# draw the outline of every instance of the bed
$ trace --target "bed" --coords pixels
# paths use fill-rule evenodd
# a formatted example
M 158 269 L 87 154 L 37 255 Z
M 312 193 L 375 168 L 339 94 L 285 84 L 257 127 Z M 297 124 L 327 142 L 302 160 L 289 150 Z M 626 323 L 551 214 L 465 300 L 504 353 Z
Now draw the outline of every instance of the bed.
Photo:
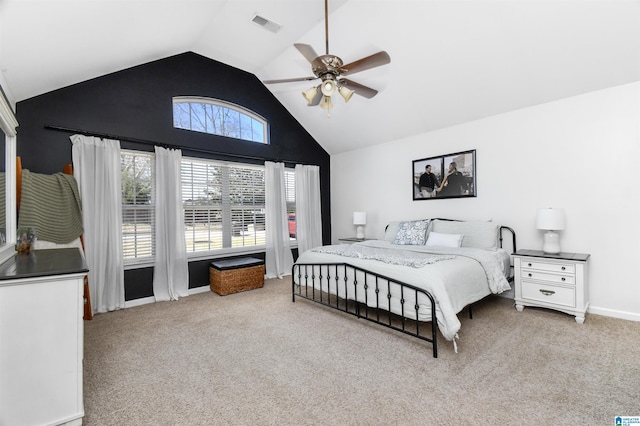
M 513 229 L 487 221 L 461 221 L 440 218 L 391 222 L 385 230 L 384 238 L 380 240 L 368 240 L 351 244 L 322 246 L 302 253 L 292 267 L 292 301 L 300 297 L 379 324 L 432 343 L 433 356 L 437 357 L 437 331 L 446 339 L 452 342 L 456 352 L 461 324 L 457 316 L 466 306 L 472 318 L 471 305 L 491 294 L 498 294 L 510 289 L 512 278 L 510 254 L 516 251 L 516 237 Z M 503 235 L 511 235 L 509 251 L 503 247 Z

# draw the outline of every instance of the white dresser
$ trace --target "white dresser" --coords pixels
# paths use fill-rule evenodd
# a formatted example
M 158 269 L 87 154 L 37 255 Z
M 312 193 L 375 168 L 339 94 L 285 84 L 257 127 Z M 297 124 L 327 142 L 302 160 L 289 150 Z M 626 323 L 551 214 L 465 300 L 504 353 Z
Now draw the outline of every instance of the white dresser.
M 519 250 L 514 254 L 515 290 L 515 303 L 517 311 L 522 311 L 525 306 L 534 306 L 548 308 L 574 315 L 577 323 L 582 324 L 589 305 L 588 288 L 588 266 L 589 254 L 571 253 L 548 254 L 537 250 Z
M 0 265 L 0 425 L 80 425 L 84 416 L 83 399 L 83 279 L 88 270 L 83 257 L 77 248 L 34 251 L 27 255 L 17 255 Z

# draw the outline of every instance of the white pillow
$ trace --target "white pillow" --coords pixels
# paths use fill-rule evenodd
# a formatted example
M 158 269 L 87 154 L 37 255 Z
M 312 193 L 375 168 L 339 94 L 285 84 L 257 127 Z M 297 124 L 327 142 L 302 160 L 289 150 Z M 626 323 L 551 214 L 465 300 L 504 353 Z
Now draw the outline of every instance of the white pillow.
M 430 231 L 427 241 L 425 245 L 428 246 L 453 247 L 460 247 L 464 236 L 459 234 L 446 234 Z

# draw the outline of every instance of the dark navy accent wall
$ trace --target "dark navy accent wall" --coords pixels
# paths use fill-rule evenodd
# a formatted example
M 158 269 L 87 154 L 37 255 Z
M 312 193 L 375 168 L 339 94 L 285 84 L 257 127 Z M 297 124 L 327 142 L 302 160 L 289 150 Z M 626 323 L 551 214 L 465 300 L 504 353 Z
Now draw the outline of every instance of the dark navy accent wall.
M 120 136 L 122 148 L 153 152 L 153 146 L 135 142 L 139 140 L 152 141 L 160 145 L 181 148 L 185 156 L 218 159 L 257 164 L 267 161 L 282 161 L 290 165 L 294 163 L 320 165 L 323 227 L 323 242 L 330 243 L 330 159 L 328 154 L 289 113 L 254 75 L 191 52 L 188 52 L 99 77 L 16 103 L 16 113 L 19 124 L 17 153 L 22 159 L 23 167 L 37 173 L 53 173 L 62 171 L 64 165 L 72 162 L 70 133 L 45 129 L 47 125 Z M 173 128 L 172 101 L 173 96 L 200 96 L 221 99 L 243 106 L 266 118 L 270 126 L 270 145 L 262 144 Z M 152 268 L 125 271 L 126 300 L 131 300 L 152 295 Z M 190 288 L 208 284 L 208 260 L 190 263 Z M 244 160 L 235 156 L 253 157 Z M 203 150 L 217 153 L 204 153 Z

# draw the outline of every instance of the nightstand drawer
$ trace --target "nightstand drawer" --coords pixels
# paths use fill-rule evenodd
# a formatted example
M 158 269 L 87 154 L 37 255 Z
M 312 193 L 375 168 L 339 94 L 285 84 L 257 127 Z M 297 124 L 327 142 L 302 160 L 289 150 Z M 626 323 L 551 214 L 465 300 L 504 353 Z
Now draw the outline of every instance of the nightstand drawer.
M 529 268 L 544 271 L 571 274 L 575 273 L 575 264 L 550 263 L 535 261 L 526 261 L 522 260 L 522 268 Z
M 536 270 L 526 269 L 521 270 L 521 275 L 522 279 L 537 280 L 550 282 L 555 283 L 571 285 L 575 284 L 575 275 L 566 275 L 550 273 L 540 272 Z
M 563 287 L 522 281 L 522 298 L 525 299 L 569 307 L 575 307 L 575 287 Z

